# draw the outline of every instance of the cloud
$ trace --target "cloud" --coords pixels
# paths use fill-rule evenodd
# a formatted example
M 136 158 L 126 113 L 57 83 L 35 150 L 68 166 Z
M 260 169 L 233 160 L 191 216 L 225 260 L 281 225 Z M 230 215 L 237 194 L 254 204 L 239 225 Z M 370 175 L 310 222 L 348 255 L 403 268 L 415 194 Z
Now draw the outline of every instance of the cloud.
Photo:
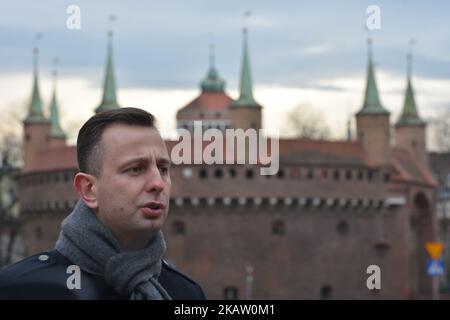
M 332 47 L 329 45 L 323 44 L 325 45 L 318 45 L 305 47 L 298 50 L 300 54 L 307 55 L 321 55 L 327 53 L 331 51 Z

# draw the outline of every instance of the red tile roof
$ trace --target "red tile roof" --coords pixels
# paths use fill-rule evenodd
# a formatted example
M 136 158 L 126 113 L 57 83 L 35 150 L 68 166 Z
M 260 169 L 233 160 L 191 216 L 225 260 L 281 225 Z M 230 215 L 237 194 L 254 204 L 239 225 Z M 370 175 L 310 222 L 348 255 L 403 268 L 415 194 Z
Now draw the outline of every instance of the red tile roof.
M 193 100 L 180 110 L 181 111 L 188 109 L 198 109 L 219 110 L 228 108 L 231 103 L 234 100 L 224 92 L 202 92 L 198 97 Z
M 432 172 L 410 155 L 408 151 L 402 148 L 398 147 L 392 147 L 392 153 L 391 162 L 394 167 L 398 172 L 398 176 L 394 178 L 401 181 L 418 182 L 428 184 L 434 187 L 437 187 L 437 182 L 432 173 Z
M 303 139 L 279 139 L 280 164 L 293 164 L 300 163 L 328 165 L 356 165 L 361 166 L 374 167 L 374 163 L 367 158 L 367 156 L 360 143 L 351 141 L 330 141 Z M 398 176 L 393 177 L 394 181 L 402 181 L 423 183 L 433 186 L 437 186 L 437 182 L 430 170 L 426 168 L 412 157 L 406 150 L 398 147 L 393 147 L 391 157 L 391 163 Z M 59 170 L 64 169 L 77 169 L 76 146 L 69 146 L 67 147 L 49 149 L 39 153 L 34 162 L 24 168 L 22 172 Z M 166 141 L 169 154 L 179 141 Z M 202 141 L 202 155 L 204 150 L 211 142 L 207 141 Z M 226 155 L 226 142 L 223 140 L 223 154 Z M 268 141 L 268 154 L 271 155 L 270 144 Z M 194 143 L 191 143 L 191 151 L 194 150 Z M 233 155 L 232 159 L 237 159 Z
M 282 159 L 286 162 L 320 163 L 323 164 L 343 164 L 354 165 L 373 166 L 374 164 L 368 158 L 362 146 L 359 142 L 349 141 L 332 141 L 305 139 L 280 139 L 280 154 Z

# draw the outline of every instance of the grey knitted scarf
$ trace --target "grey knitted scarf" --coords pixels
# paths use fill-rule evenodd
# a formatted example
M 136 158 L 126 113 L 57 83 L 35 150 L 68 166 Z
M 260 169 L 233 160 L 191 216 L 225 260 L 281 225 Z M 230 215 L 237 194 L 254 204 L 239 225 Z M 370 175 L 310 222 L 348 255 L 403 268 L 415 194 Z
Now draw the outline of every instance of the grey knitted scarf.
M 59 237 L 56 243 L 55 249 L 83 270 L 90 273 L 103 276 L 116 292 L 128 296 L 131 300 L 172 299 L 158 281 L 162 266 L 162 258 L 166 248 L 162 232 L 158 230 L 149 246 L 144 249 L 135 251 L 121 251 L 119 243 L 115 236 L 99 221 L 94 213 L 87 207 L 83 201 L 79 200 L 70 215 L 64 219 Z

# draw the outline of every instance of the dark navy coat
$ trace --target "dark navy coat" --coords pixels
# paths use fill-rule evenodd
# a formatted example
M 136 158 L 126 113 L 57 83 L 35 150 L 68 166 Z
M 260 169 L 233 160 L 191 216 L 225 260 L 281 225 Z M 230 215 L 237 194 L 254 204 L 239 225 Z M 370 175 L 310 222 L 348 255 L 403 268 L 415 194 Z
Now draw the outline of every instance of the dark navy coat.
M 0 272 L 0 299 L 92 299 L 96 300 L 119 299 L 128 299 L 128 297 L 117 294 L 111 286 L 107 283 L 103 277 L 91 274 L 81 270 L 80 289 L 74 288 L 69 290 L 70 285 L 67 285 L 68 279 L 73 273 L 70 268 L 68 274 L 68 267 L 74 264 L 56 250 L 45 252 L 29 257 L 3 269 Z M 201 300 L 206 299 L 201 287 L 195 282 L 172 267 L 163 260 L 162 269 L 159 279 L 160 283 L 174 300 L 182 299 L 185 300 Z

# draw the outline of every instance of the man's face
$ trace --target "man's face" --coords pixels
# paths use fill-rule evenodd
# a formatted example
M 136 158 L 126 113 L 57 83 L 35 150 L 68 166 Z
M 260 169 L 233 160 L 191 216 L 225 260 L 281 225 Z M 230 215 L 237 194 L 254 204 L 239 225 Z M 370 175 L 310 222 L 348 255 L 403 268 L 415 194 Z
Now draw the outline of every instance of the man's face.
M 119 238 L 129 238 L 150 235 L 161 228 L 168 214 L 171 183 L 169 171 L 170 161 L 165 144 L 156 129 L 140 126 L 133 126 L 121 124 L 114 124 L 104 130 L 101 140 L 102 156 L 102 167 L 100 177 L 96 178 L 97 210 L 98 218 Z

